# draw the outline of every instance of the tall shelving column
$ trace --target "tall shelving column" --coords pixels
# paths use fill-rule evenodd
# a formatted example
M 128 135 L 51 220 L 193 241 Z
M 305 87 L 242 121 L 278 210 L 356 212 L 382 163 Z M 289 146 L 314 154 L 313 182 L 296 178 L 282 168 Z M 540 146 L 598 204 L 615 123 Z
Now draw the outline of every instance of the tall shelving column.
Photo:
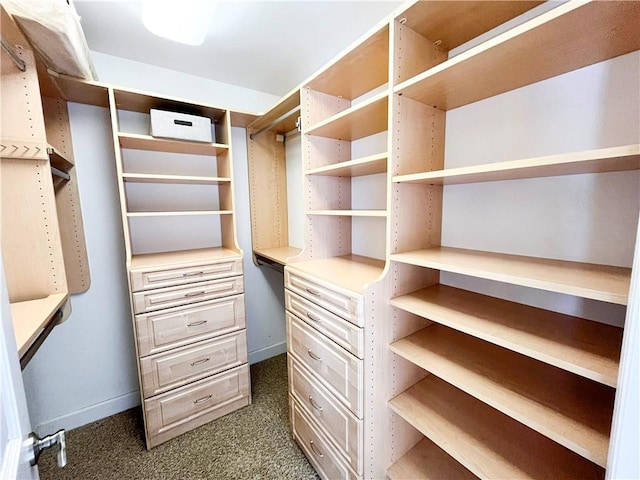
M 141 92 L 110 88 L 109 94 L 123 224 L 127 265 L 147 447 L 151 448 L 187 431 L 244 406 L 250 402 L 250 387 L 247 351 L 242 253 L 237 244 L 233 192 L 232 157 L 230 141 L 231 112 L 215 107 L 194 104 L 183 100 L 164 98 Z M 149 112 L 151 108 L 208 117 L 211 121 L 214 141 L 210 143 L 159 138 L 148 135 L 150 124 Z
M 394 150 L 402 152 L 393 164 L 392 211 L 396 212 L 391 244 L 392 300 L 395 336 L 392 342 L 395 398 L 391 400 L 394 449 L 389 477 L 524 478 L 602 478 L 605 472 L 622 333 L 619 328 L 438 284 L 442 271 L 622 305 L 627 303 L 630 268 L 440 247 L 442 185 L 472 182 L 640 169 L 640 152 L 638 144 L 454 169 L 444 168 L 444 111 L 502 93 L 639 49 L 640 39 L 636 26 L 640 18 L 640 7 L 633 3 L 569 2 L 448 59 L 445 54 L 429 64 L 408 64 L 405 76 L 403 63 L 411 54 L 443 48 L 445 52 L 463 43 L 455 39 L 457 26 L 469 23 L 480 27 L 475 36 L 497 25 L 484 22 L 491 7 L 465 10 L 448 19 L 446 11 L 438 11 L 439 2 L 419 2 L 398 16 L 394 38 L 396 43 L 395 114 Z M 421 232 L 402 213 L 419 204 L 430 212 Z M 517 14 L 518 2 L 500 2 L 501 6 Z M 437 25 L 449 25 L 449 34 Z

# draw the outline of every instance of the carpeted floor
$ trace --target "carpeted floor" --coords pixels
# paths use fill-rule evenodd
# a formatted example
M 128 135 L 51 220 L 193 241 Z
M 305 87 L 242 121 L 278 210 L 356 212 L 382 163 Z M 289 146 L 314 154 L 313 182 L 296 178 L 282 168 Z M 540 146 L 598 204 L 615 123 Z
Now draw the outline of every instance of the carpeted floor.
M 253 403 L 245 408 L 221 418 L 148 451 L 144 447 L 141 412 L 138 407 L 66 433 L 68 464 L 63 470 L 56 467 L 54 452 L 44 452 L 39 463 L 41 479 L 105 480 L 168 479 L 263 480 L 317 480 L 315 472 L 292 439 L 288 414 L 286 356 L 283 354 L 251 366 Z

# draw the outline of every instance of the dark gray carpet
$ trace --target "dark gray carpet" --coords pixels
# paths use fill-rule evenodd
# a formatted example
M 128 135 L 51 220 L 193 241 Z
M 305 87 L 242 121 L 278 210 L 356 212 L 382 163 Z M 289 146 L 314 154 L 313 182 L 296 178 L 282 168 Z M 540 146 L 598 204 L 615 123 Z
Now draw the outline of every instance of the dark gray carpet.
M 39 462 L 41 479 L 71 479 L 75 480 L 106 479 L 122 480 L 143 479 L 166 480 L 170 479 L 261 480 L 314 480 L 318 478 L 292 438 L 288 414 L 286 356 L 283 354 L 251 366 L 253 403 L 247 407 L 221 418 L 148 451 L 144 447 L 141 411 L 136 408 L 93 423 L 67 433 L 68 465 L 62 469 L 56 468 L 54 452 L 44 452 Z

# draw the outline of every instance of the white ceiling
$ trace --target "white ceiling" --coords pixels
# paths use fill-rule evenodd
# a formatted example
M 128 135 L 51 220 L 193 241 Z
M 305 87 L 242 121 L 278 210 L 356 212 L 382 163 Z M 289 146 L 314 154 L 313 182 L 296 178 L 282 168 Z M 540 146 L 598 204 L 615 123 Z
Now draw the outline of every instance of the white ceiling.
M 219 1 L 210 24 L 210 31 L 203 45 L 195 47 L 180 44 L 155 36 L 144 28 L 140 16 L 140 2 L 129 0 L 110 1 L 74 0 L 91 50 L 167 68 L 276 95 L 284 95 L 347 47 L 399 5 L 401 1 L 367 1 L 345 0 L 306 1 L 234 0 Z

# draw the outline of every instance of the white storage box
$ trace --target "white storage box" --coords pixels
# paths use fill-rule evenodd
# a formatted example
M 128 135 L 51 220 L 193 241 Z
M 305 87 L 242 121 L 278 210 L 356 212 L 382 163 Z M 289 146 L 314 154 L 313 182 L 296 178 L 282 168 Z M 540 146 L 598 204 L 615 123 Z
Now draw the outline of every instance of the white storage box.
M 211 119 L 204 117 L 154 109 L 150 109 L 151 125 L 151 136 L 158 137 L 212 143 L 212 138 Z

